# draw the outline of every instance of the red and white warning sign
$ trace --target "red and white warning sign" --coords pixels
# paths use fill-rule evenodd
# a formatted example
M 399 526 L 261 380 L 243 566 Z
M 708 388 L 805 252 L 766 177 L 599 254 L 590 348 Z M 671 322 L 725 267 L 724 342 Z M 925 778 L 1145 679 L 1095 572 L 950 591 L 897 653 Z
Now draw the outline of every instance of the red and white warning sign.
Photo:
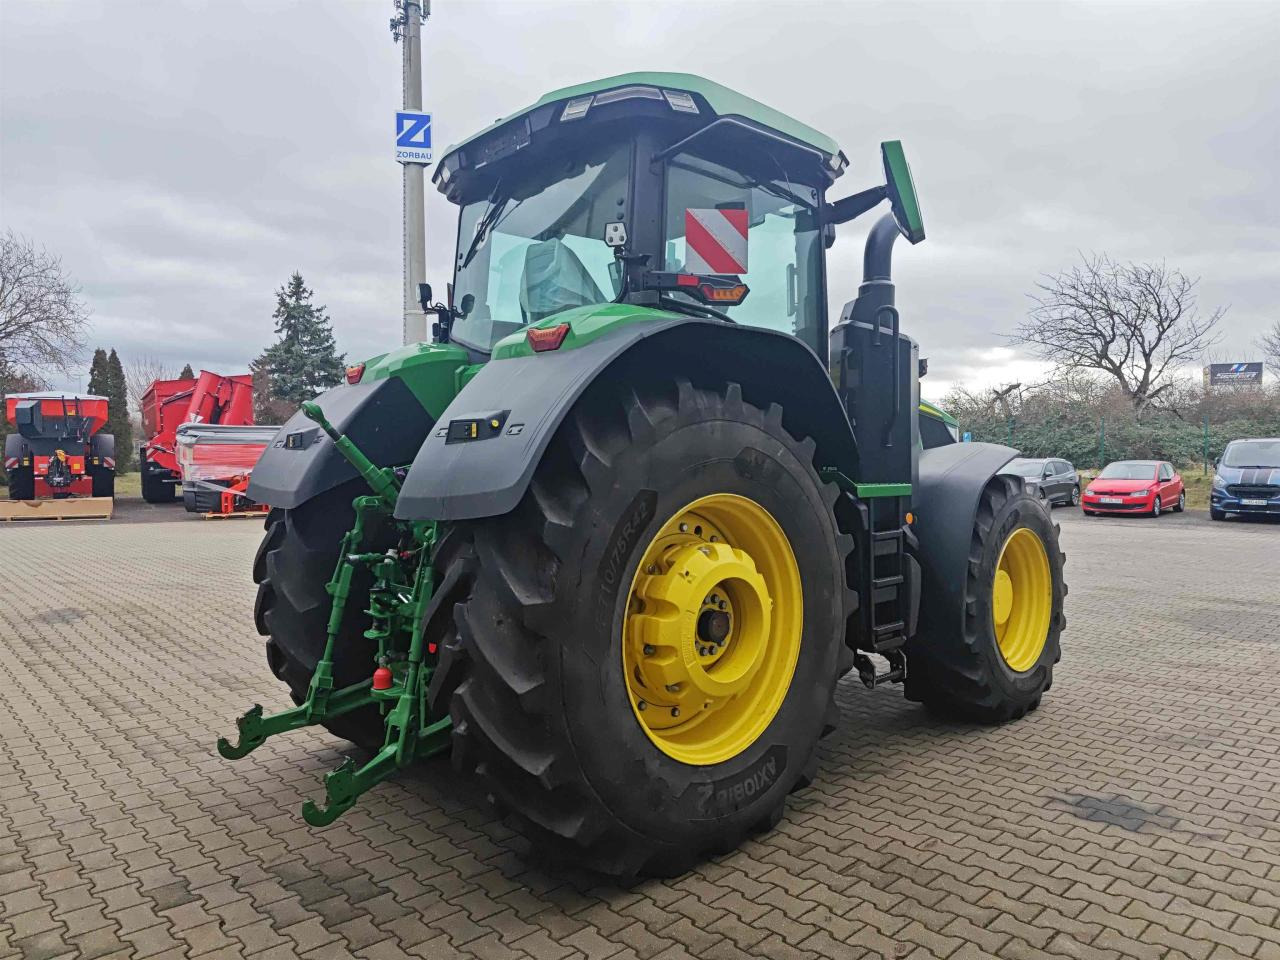
M 748 268 L 748 212 L 745 208 L 725 209 L 687 209 L 685 221 L 687 253 L 685 271 L 692 274 L 705 275 L 735 275 L 747 273 Z

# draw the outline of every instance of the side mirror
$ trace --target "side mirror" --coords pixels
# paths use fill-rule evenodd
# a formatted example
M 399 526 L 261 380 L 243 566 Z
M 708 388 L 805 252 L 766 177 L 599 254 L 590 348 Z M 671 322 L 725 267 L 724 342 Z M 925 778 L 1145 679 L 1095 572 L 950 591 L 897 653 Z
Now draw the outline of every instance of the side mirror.
M 901 141 L 888 141 L 881 144 L 882 158 L 886 180 L 886 187 L 894 217 L 900 232 L 913 245 L 926 239 L 921 210 L 910 170 Z
M 432 288 L 429 283 L 418 283 L 418 299 L 424 313 L 431 312 L 431 304 L 433 296 Z
M 467 317 L 472 311 L 475 305 L 475 295 L 468 293 L 463 295 L 459 304 L 458 311 L 459 316 L 463 318 Z

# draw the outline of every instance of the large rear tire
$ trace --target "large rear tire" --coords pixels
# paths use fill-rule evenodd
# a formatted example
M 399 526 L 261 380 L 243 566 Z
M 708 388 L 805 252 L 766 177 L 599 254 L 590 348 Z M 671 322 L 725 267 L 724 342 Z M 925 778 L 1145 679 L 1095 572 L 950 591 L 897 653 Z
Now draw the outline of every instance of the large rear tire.
M 336 566 L 341 540 L 354 523 L 353 498 L 369 491 L 362 480 L 354 480 L 323 493 L 292 509 L 271 509 L 265 521 L 265 533 L 253 564 L 253 579 L 259 585 L 254 608 L 255 626 L 266 639 L 268 665 L 276 677 L 287 684 L 295 704 L 306 696 L 312 673 L 325 645 L 331 601 L 325 588 Z M 370 581 L 367 571 L 361 567 L 354 577 L 336 649 L 334 675 L 336 689 L 372 675 L 377 643 L 364 638 Z M 370 706 L 330 720 L 324 725 L 335 735 L 371 750 L 383 745 L 385 724 L 377 708 Z
M 442 647 L 430 701 L 452 714 L 454 765 L 478 776 L 496 804 L 543 853 L 617 877 L 679 874 L 708 853 L 731 850 L 751 831 L 772 827 L 782 815 L 786 795 L 815 776 L 817 742 L 838 720 L 833 687 L 852 659 L 843 644 L 844 618 L 853 604 L 843 573 L 853 539 L 839 530 L 833 510 L 838 491 L 820 479 L 813 465 L 814 445 L 784 429 L 782 408 L 759 409 L 744 401 L 736 383 L 703 390 L 681 381 L 633 391 L 614 382 L 593 387 L 558 431 L 517 511 L 457 528 L 474 546 L 474 559 L 459 554 L 474 580 Z M 708 675 L 727 679 L 748 662 L 758 666 L 737 696 L 759 709 L 734 712 L 734 696 L 715 701 Z
M 1037 708 L 1052 682 L 1053 666 L 1061 659 L 1060 636 L 1066 622 L 1062 607 L 1067 590 L 1063 577 L 1064 556 L 1059 548 L 1058 530 L 1041 501 L 1015 479 L 1000 475 L 991 478 L 982 491 L 971 539 L 961 611 L 947 620 L 963 625 L 962 631 L 921 631 L 908 645 L 908 696 L 937 711 L 986 722 L 1002 722 L 1016 719 Z M 922 603 L 941 602 L 941 598 L 924 597 Z M 922 564 L 930 563 L 928 555 L 920 557 Z

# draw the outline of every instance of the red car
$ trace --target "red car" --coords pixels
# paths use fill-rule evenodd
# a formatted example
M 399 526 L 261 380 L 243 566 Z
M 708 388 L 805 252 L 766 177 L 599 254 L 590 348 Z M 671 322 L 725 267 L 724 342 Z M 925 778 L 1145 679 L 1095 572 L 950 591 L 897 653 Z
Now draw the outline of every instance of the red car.
M 1158 516 L 1167 508 L 1181 513 L 1185 506 L 1185 492 L 1182 478 L 1170 463 L 1150 460 L 1115 461 L 1107 465 L 1094 480 L 1090 482 L 1081 499 L 1082 511 L 1087 515 L 1106 513 L 1125 513 Z

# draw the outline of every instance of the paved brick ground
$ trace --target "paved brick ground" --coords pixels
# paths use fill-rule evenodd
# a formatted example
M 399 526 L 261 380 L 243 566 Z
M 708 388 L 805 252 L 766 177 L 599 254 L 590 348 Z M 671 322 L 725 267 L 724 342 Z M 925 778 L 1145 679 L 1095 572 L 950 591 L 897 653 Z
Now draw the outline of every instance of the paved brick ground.
M 890 691 L 843 687 L 844 724 L 824 749 L 823 772 L 775 832 L 683 878 L 622 890 L 543 872 L 525 860 L 523 844 L 462 791 L 437 787 L 448 767 L 439 762 L 376 790 L 334 827 L 312 831 L 296 816 L 300 802 L 343 757 L 343 745 L 321 733 L 298 732 L 233 765 L 216 758 L 212 743 L 254 699 L 279 708 L 286 700 L 265 669 L 250 618 L 249 564 L 259 531 L 255 522 L 0 527 L 0 957 L 318 957 L 640 958 L 996 957 L 1280 958 L 1280 762 L 1280 526 L 1212 524 L 1201 518 L 1087 520 L 1061 512 L 1071 586 L 1067 654 L 1045 707 L 1028 719 L 997 730 L 938 724 Z

